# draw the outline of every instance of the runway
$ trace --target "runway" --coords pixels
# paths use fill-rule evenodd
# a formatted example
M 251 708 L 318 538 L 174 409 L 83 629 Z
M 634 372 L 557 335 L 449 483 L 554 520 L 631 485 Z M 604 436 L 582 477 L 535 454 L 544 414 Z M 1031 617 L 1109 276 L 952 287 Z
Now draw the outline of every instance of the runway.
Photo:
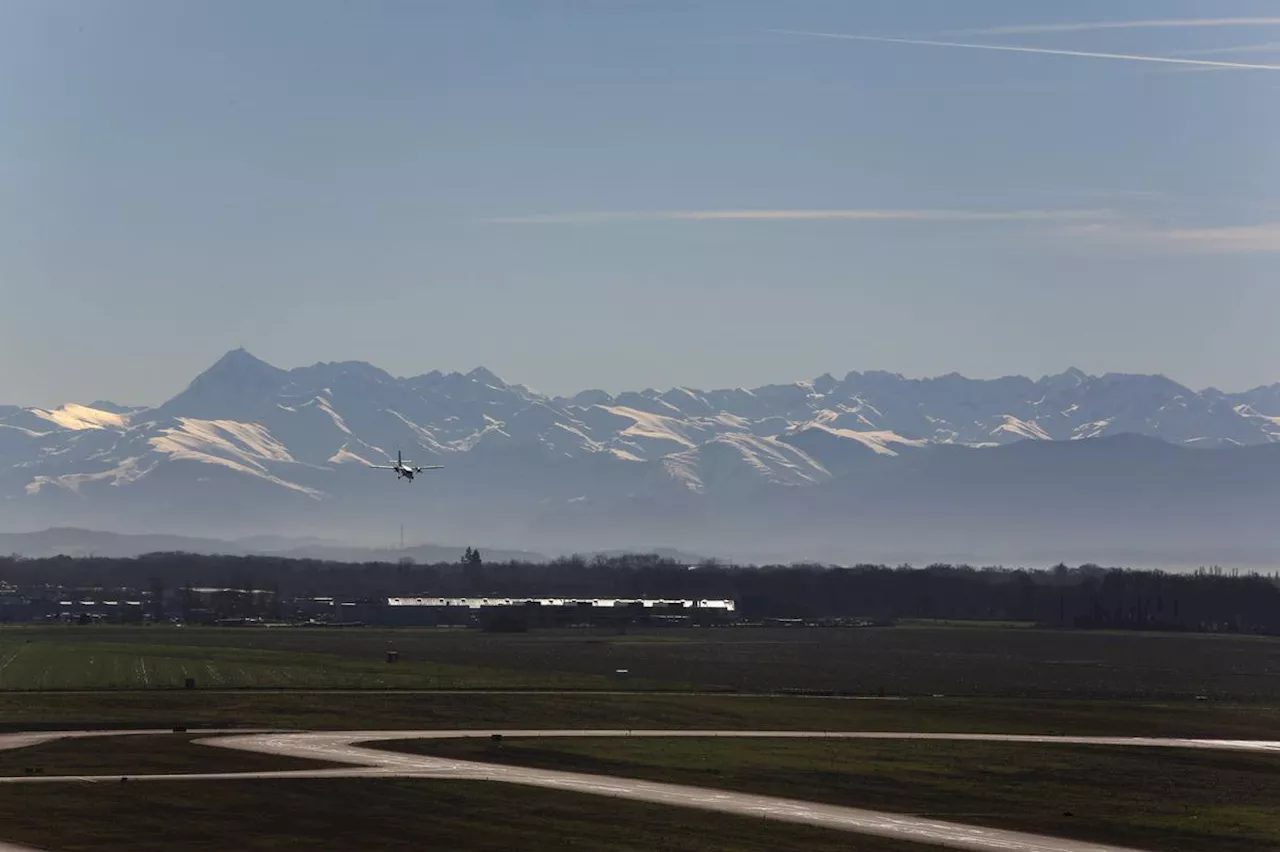
M 973 741 L 1242 751 L 1280 755 L 1280 741 L 891 732 L 591 730 L 530 730 L 488 729 L 447 731 L 245 732 L 190 732 L 210 734 L 196 742 L 212 746 L 349 764 L 349 768 L 246 773 L 205 773 L 129 776 L 130 781 L 171 781 L 326 778 L 420 778 L 500 782 L 555 789 L 777 820 L 974 852 L 1142 852 L 1130 848 L 972 826 L 935 819 L 727 791 L 623 778 L 464 761 L 362 748 L 359 743 L 396 740 L 483 737 L 637 737 L 798 738 Z M 16 734 L 0 736 L 0 748 L 7 748 L 44 741 L 62 736 L 97 736 L 158 731 L 85 732 Z M 119 782 L 120 775 L 102 776 L 28 776 L 0 778 L 0 783 Z

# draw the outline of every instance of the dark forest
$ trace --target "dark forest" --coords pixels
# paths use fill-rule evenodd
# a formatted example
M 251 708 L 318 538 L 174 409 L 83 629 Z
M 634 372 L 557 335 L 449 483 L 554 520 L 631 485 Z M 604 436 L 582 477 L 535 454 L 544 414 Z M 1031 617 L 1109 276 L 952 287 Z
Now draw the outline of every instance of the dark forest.
M 783 618 L 814 619 L 824 618 L 998 620 L 1033 622 L 1053 627 L 1200 631 L 1280 634 L 1280 585 L 1274 577 L 1209 569 L 1184 574 L 1104 568 L 1092 565 L 1035 570 L 936 565 L 924 567 L 865 565 L 844 568 L 815 565 L 738 566 L 712 563 L 691 566 L 650 555 L 560 559 L 545 563 L 489 563 L 473 550 L 469 559 L 453 564 L 416 565 L 410 562 L 351 564 L 316 560 L 161 553 L 132 558 L 0 558 L 0 582 L 27 595 L 43 596 L 70 592 L 177 589 L 195 587 L 268 590 L 278 599 L 330 596 L 370 602 L 396 595 L 442 596 L 733 599 L 742 619 Z

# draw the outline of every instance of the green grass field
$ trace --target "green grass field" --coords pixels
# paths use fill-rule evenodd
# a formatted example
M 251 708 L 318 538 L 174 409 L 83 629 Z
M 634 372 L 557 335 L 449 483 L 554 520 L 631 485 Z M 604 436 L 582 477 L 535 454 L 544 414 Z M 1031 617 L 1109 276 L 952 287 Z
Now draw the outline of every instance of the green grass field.
M 480 852 L 562 852 L 566 850 L 606 850 L 620 852 L 921 852 L 934 848 L 820 829 L 619 800 L 606 797 L 474 781 L 326 780 L 209 782 L 147 782 L 77 786 L 71 796 L 63 785 L 34 784 L 9 786 L 0 798 L 0 839 L 66 852 L 167 852 L 177 849 L 205 852 L 319 849 L 343 852 L 353 849 L 406 850 L 441 849 Z
M 351 647 L 332 642 L 322 650 L 295 650 L 273 647 L 271 631 L 254 631 L 252 646 L 220 643 L 245 638 L 230 631 L 204 632 L 194 637 L 179 630 L 131 631 L 108 628 L 99 630 L 13 630 L 0 632 L 0 690 L 167 689 L 183 688 L 186 678 L 193 678 L 198 688 L 372 689 L 506 689 L 519 688 L 586 689 L 614 688 L 618 685 L 605 677 L 554 671 L 523 672 L 509 668 L 451 664 L 447 662 L 412 660 L 389 664 L 385 661 L 385 648 Z M 656 686 L 641 682 L 630 687 Z
M 306 693 L 172 691 L 53 693 L 0 693 L 0 731 L 95 728 L 266 727 L 305 729 L 653 728 L 864 730 L 1275 738 L 1280 732 L 1280 708 L 1254 704 L 1061 700 L 915 699 L 895 701 L 683 695 Z
M 1199 695 L 1213 699 L 1280 703 L 1280 639 L 1210 635 L 1040 630 L 1024 626 L 915 626 L 844 629 L 743 628 L 633 631 L 622 635 L 605 630 L 567 630 L 505 635 L 456 630 L 61 627 L 0 628 L 0 690 L 178 687 L 185 677 L 195 677 L 199 687 L 673 689 L 728 691 L 801 691 L 955 697 L 1093 698 L 1140 700 L 1191 699 Z M 401 662 L 385 664 L 384 653 L 394 647 Z M 629 669 L 627 679 L 613 677 L 616 669 Z
M 1280 851 L 1280 757 L 1175 750 L 988 743 L 691 739 L 508 739 L 501 743 L 476 739 L 384 743 L 381 747 L 391 750 L 638 778 L 766 794 L 934 817 L 949 820 L 1150 849 L 1258 852 Z

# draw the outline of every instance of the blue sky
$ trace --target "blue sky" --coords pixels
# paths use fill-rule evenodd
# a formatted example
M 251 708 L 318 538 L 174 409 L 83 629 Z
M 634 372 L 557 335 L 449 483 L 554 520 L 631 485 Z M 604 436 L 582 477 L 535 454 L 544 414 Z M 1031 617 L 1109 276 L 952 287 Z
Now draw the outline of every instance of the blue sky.
M 1240 388 L 1280 380 L 1280 168 L 1280 22 L 1274 2 L 1143 0 L 1030 4 L 1019 0 L 360 0 L 9 0 L 0 7 L 0 403 L 47 404 L 104 397 L 137 405 L 162 401 L 225 351 L 240 345 L 280 366 L 359 358 L 404 375 L 485 365 L 507 379 L 553 393 L 580 389 L 748 385 L 866 369 L 987 376 L 1064 370 L 1161 372 L 1196 387 Z M 950 45 L 1006 46 L 1107 56 L 1007 51 Z M 935 44 L 851 40 L 849 34 Z

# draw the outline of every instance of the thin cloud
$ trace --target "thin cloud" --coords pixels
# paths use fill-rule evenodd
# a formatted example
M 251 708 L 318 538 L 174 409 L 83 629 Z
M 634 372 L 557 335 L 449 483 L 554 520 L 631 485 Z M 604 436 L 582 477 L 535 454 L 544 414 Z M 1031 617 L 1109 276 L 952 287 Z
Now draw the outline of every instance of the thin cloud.
M 1273 26 L 1280 26 L 1280 17 L 1235 17 L 1210 19 L 1158 19 L 1119 21 L 1108 21 L 1017 25 L 949 31 L 950 35 L 968 35 L 988 36 L 1047 34 L 1129 29 L 1174 28 L 1207 28 Z
M 1034 47 L 950 42 L 927 40 L 893 38 L 833 33 L 781 30 L 769 30 L 775 33 L 810 37 L 883 43 L 956 48 L 1102 59 L 1220 68 L 1280 71 L 1280 65 L 1243 63 L 1177 57 L 1134 54 L 1120 54 L 1066 50 Z
M 905 222 L 982 222 L 1089 221 L 1110 218 L 1113 214 L 1103 210 L 1023 210 L 1001 211 L 907 209 L 741 209 L 733 210 L 658 211 L 636 212 L 591 212 L 488 218 L 480 221 L 485 224 L 586 225 L 619 222 L 703 222 L 726 221 L 781 222 L 822 221 Z
M 1172 197 L 1167 192 L 1155 190 L 1104 188 L 1057 188 L 1059 189 L 1044 190 L 1043 193 L 1061 196 L 1086 196 L 1102 198 L 1148 200 L 1164 200 Z
M 1167 230 L 1162 232 L 1152 232 L 1154 236 L 1174 245 L 1197 251 L 1215 253 L 1280 253 L 1280 223 L 1266 223 L 1258 225 Z
M 1133 221 L 1116 223 L 1086 223 L 1062 227 L 1059 232 L 1064 236 L 1088 239 L 1121 247 L 1173 252 L 1231 255 L 1280 253 L 1280 222 L 1269 222 L 1251 225 L 1198 227 L 1163 227 Z

